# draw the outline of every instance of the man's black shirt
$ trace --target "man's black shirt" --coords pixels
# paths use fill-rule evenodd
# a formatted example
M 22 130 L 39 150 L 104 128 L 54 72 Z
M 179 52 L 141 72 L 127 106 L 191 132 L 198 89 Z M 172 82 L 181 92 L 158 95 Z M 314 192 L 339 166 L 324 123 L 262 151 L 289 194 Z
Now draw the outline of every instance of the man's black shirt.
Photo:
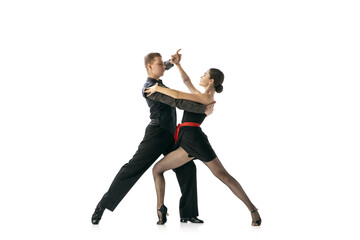
M 158 125 L 163 128 L 169 131 L 172 135 L 175 133 L 176 125 L 176 111 L 175 107 L 191 112 L 200 113 L 204 113 L 206 109 L 204 105 L 187 100 L 181 99 L 175 99 L 162 93 L 156 92 L 149 96 L 144 92 L 146 88 L 150 87 L 158 83 L 158 85 L 162 87 L 166 87 L 161 80 L 158 80 L 148 77 L 144 85 L 143 91 L 143 95 L 145 98 L 150 109 L 150 117 L 151 121 L 148 125 Z

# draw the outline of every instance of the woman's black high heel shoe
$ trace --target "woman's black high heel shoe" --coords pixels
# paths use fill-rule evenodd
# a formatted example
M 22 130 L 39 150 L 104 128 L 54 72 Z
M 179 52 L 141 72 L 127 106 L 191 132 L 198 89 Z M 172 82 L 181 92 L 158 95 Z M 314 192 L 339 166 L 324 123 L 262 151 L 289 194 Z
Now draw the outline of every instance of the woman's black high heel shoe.
M 255 221 L 252 221 L 252 226 L 260 226 L 262 221 L 260 217 L 259 218 L 259 219 Z M 251 213 L 257 212 L 258 210 L 259 209 L 254 209 L 256 210 L 251 211 Z
M 161 214 L 161 219 L 159 213 L 158 215 L 159 217 L 159 221 L 156 223 L 159 225 L 164 225 L 167 221 L 167 217 L 169 214 L 167 212 L 167 207 L 164 205 L 163 205 L 159 208 L 161 209 L 156 210 L 159 211 Z

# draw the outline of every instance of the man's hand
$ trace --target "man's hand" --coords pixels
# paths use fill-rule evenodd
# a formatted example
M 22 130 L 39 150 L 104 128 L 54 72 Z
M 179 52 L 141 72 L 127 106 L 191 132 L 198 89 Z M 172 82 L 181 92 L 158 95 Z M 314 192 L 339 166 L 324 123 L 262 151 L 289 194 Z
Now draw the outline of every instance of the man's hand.
M 213 102 L 207 105 L 206 106 L 205 114 L 208 116 L 211 115 L 214 109 L 213 108 L 216 102 L 216 101 Z
M 180 63 L 182 54 L 179 54 L 179 51 L 182 49 L 179 49 L 175 54 L 171 56 L 171 58 L 170 62 L 173 64 L 178 65 Z

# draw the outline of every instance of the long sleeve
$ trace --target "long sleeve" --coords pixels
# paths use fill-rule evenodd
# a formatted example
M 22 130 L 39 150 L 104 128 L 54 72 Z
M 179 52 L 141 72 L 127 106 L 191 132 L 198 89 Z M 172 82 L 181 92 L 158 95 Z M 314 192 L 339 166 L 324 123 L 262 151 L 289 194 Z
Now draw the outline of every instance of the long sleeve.
M 165 70 L 168 70 L 174 66 L 175 65 L 171 63 L 170 60 L 168 60 L 164 62 L 165 68 Z
M 168 105 L 172 107 L 177 107 L 177 108 L 191 112 L 198 113 L 205 113 L 206 107 L 205 105 L 191 101 L 182 99 L 175 99 L 171 97 L 161 93 L 156 92 L 151 95 L 146 97 L 154 101 L 160 102 Z

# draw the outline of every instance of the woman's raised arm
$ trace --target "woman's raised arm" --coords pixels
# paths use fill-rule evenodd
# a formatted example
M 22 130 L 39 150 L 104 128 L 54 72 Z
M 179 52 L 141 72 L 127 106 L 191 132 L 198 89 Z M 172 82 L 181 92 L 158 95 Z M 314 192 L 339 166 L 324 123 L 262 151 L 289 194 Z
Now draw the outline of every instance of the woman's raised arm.
M 195 88 L 191 81 L 191 80 L 184 70 L 181 66 L 179 62 L 178 64 L 175 65 L 177 66 L 180 73 L 182 79 L 184 83 L 187 87 L 191 93 L 201 93 L 200 91 Z
M 177 66 L 180 73 L 182 79 L 184 83 L 188 88 L 191 93 L 199 93 L 201 92 L 197 90 L 192 83 L 191 80 L 184 70 L 181 66 L 180 63 L 182 55 L 183 54 L 179 54 L 179 51 L 182 49 L 180 49 L 173 55 L 172 56 L 172 62 Z

